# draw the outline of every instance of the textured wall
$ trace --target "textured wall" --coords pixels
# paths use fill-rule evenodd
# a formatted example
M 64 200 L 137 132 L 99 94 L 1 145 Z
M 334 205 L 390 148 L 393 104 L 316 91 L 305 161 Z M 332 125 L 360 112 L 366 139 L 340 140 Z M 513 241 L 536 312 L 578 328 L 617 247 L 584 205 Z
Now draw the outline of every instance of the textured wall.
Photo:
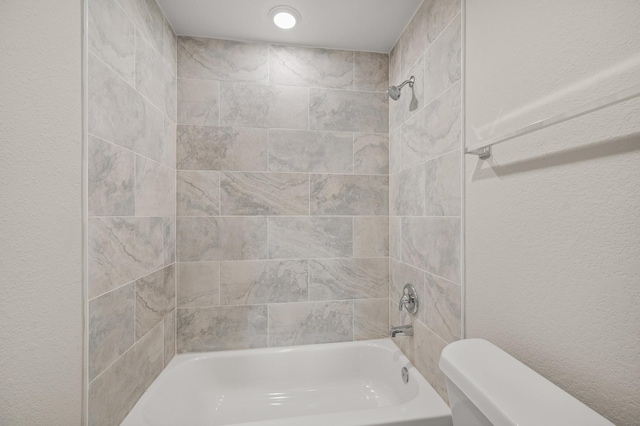
M 386 98 L 388 55 L 182 37 L 178 41 L 177 222 L 177 351 L 201 351 L 344 341 L 383 337 L 387 334 L 388 259 L 388 103 Z
M 80 424 L 82 403 L 82 173 L 82 140 L 81 49 L 82 1 L 50 2 L 8 0 L 0 3 L 0 146 L 0 228 L 2 236 L 0 247 L 0 287 L 2 291 L 0 304 L 0 425 L 65 425 Z
M 466 226 L 467 262 L 466 323 L 468 336 L 489 339 L 618 425 L 640 425 L 640 120 L 640 100 L 636 99 L 495 147 L 492 158 L 485 163 L 467 155 L 466 174 Z M 489 135 L 501 133 L 618 90 L 637 85 L 640 80 L 640 4 L 636 1 L 590 2 L 588 7 L 580 0 L 528 2 L 468 0 L 467 11 L 467 144 Z
M 175 353 L 175 203 L 176 37 L 155 1 L 117 0 L 88 0 L 88 248 L 88 356 L 88 410 L 89 424 L 114 425 L 120 422 Z
M 392 325 L 413 324 L 415 337 L 397 337 L 393 339 L 423 375 L 446 400 L 446 389 L 444 378 L 437 365 L 441 351 L 446 344 L 461 337 L 460 305 L 462 280 L 460 264 L 461 244 L 461 96 L 460 73 L 461 31 L 460 2 L 456 0 L 425 0 L 390 53 L 390 83 L 397 84 L 413 75 L 416 79 L 413 90 L 406 85 L 398 101 L 390 101 L 390 315 Z M 414 317 L 405 311 L 399 313 L 397 307 L 404 285 L 409 282 L 415 285 L 422 300 L 419 311 Z

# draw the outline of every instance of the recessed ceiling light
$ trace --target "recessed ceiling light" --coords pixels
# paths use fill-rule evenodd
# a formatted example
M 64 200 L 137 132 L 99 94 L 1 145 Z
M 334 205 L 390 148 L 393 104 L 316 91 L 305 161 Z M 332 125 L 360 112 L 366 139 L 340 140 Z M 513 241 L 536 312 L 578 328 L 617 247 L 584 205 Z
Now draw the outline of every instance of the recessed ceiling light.
M 270 10 L 270 17 L 273 21 L 275 25 L 282 29 L 288 30 L 294 27 L 296 23 L 300 21 L 300 15 L 294 8 L 287 6 L 278 6 Z

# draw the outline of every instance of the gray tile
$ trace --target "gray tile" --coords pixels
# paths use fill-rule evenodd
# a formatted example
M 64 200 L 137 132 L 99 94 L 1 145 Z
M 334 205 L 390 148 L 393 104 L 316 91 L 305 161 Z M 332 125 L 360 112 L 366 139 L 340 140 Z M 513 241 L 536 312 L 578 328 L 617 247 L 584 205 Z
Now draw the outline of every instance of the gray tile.
M 120 424 L 142 395 L 163 369 L 163 328 L 161 323 L 136 343 L 106 370 L 89 384 L 88 395 L 88 424 L 94 426 L 110 426 Z
M 136 323 L 136 338 L 139 339 L 155 326 L 162 321 L 169 313 L 175 309 L 175 269 L 173 264 L 135 281 L 136 301 L 135 321 Z
M 275 304 L 269 305 L 269 346 L 282 346 L 350 341 L 353 339 L 353 301 L 333 301 L 331 302 L 310 302 L 283 304 Z
M 311 301 L 328 300 L 359 299 L 382 298 L 388 296 L 389 270 L 389 263 L 387 258 L 360 259 L 313 259 L 309 261 L 310 277 L 309 297 Z
M 396 260 L 401 260 L 401 244 L 402 238 L 401 229 L 401 225 L 402 217 L 390 217 L 389 242 L 389 256 Z
M 127 83 L 134 84 L 134 65 L 135 27 L 122 10 L 113 0 L 92 0 L 88 5 L 88 49 L 118 73 Z
M 390 197 L 391 215 L 396 216 L 420 216 L 424 215 L 425 205 L 425 197 L 423 196 L 425 189 L 425 165 L 419 165 L 414 167 L 392 175 L 390 177 Z
M 269 130 L 269 170 L 277 172 L 303 172 L 348 173 L 353 172 L 353 139 L 352 134 L 328 132 L 285 130 Z
M 404 286 L 408 283 L 413 284 L 416 289 L 420 290 L 423 279 L 424 272 L 405 263 L 394 260 L 390 260 L 390 289 L 389 294 L 392 303 L 395 303 L 395 307 L 397 311 L 398 303 L 403 293 Z
M 175 122 L 176 118 L 176 78 L 173 71 L 158 53 L 145 41 L 140 38 L 139 33 L 137 33 L 136 46 L 135 69 L 136 71 L 135 86 L 138 91 L 149 100 L 161 111 Z
M 177 129 L 177 161 L 178 169 L 189 170 L 223 170 L 246 171 L 265 171 L 267 167 L 267 129 L 218 127 L 185 126 L 181 125 Z
M 163 50 L 164 34 L 165 30 L 164 25 L 164 15 L 155 0 L 117 0 L 141 33 L 147 42 L 151 44 L 158 54 L 162 54 Z
M 88 266 L 89 274 L 88 297 L 92 298 L 145 275 L 164 265 L 163 218 L 119 218 L 90 218 L 88 233 Z
M 390 132 L 389 139 L 389 173 L 395 173 L 399 172 L 402 168 L 401 159 L 401 146 L 402 142 L 401 137 L 401 129 L 400 127 Z
M 311 88 L 310 93 L 309 112 L 310 128 L 314 130 L 361 132 L 376 133 L 387 133 L 389 126 L 388 100 L 387 95 L 382 93 L 338 90 Z
M 165 116 L 163 122 L 162 143 L 160 159 L 161 163 L 171 168 L 176 169 L 176 151 L 177 127 L 175 122 Z
M 445 377 L 439 367 L 439 363 L 440 355 L 447 343 L 440 338 L 428 328 L 421 321 L 414 321 L 414 335 L 413 340 L 415 357 L 411 360 L 414 365 L 423 376 L 447 403 L 448 397 Z
M 332 175 L 311 175 L 310 182 L 310 209 L 312 215 L 388 215 L 389 209 L 389 202 L 388 198 L 389 186 L 388 175 Z
M 354 173 L 359 174 L 389 174 L 389 136 L 385 134 L 354 134 Z
M 402 260 L 409 264 L 450 280 L 456 283 L 460 282 L 460 218 L 452 217 L 434 217 L 412 218 L 402 218 Z
M 400 52 L 402 49 L 402 38 L 393 47 L 389 54 L 389 85 L 394 85 L 398 83 L 394 83 L 400 80 L 402 74 L 400 56 L 401 56 Z
M 448 343 L 460 339 L 461 335 L 461 291 L 460 286 L 425 272 L 424 290 L 422 299 L 421 314 L 423 322 L 442 339 Z
M 218 126 L 220 123 L 219 117 L 220 101 L 220 83 L 217 81 L 194 79 L 188 79 L 180 78 L 177 82 L 177 118 L 179 124 Z
M 166 63 L 169 64 L 174 76 L 177 76 L 177 37 L 170 24 L 165 17 L 164 21 L 163 46 L 162 56 Z
M 430 161 L 425 164 L 425 216 L 461 216 L 461 152 L 457 150 L 449 154 L 442 156 Z
M 305 215 L 309 213 L 309 175 L 293 173 L 263 173 L 225 172 L 221 175 L 220 187 L 221 197 L 221 214 L 226 215 Z
M 175 215 L 176 207 L 176 171 L 138 155 L 136 156 L 135 191 L 135 208 L 137 216 L 171 216 Z
M 89 301 L 89 321 L 88 360 L 89 380 L 92 380 L 130 347 L 134 342 L 134 284 L 129 284 Z
M 220 87 L 220 120 L 222 125 L 269 128 L 308 129 L 308 88 L 303 88 L 280 86 L 272 86 L 230 82 L 221 82 Z
M 219 172 L 205 171 L 177 171 L 177 216 L 215 216 L 219 215 L 220 208 L 219 191 L 220 193 L 219 180 Z
M 163 217 L 163 228 L 164 260 L 164 264 L 165 266 L 175 262 L 175 254 L 176 250 L 175 239 L 176 230 L 175 217 L 174 216 L 170 217 Z
M 219 305 L 220 293 L 220 266 L 219 262 L 181 262 L 177 264 L 177 307 L 192 307 L 215 306 Z
M 358 90 L 382 92 L 386 92 L 389 82 L 389 64 L 388 62 L 389 56 L 385 54 L 366 52 L 354 52 L 354 89 Z
M 240 42 L 224 40 L 188 37 L 180 36 L 178 40 L 178 76 L 185 78 L 196 78 L 214 80 L 237 81 L 260 83 L 266 84 L 268 76 L 268 45 L 261 43 Z
M 389 216 L 366 217 L 358 216 L 353 218 L 353 257 L 385 257 L 389 256 Z
M 172 310 L 164 319 L 164 366 L 166 367 L 171 360 L 175 356 L 176 333 L 176 310 Z
M 354 340 L 363 340 L 385 338 L 389 336 L 389 298 L 382 299 L 354 300 Z
M 442 93 L 461 78 L 461 18 L 459 14 L 448 26 L 442 33 L 438 39 L 430 46 L 425 55 L 425 65 L 424 82 L 425 98 L 426 102 L 430 102 Z
M 281 261 L 245 261 L 221 262 L 220 292 L 222 305 L 238 305 L 308 301 L 308 262 L 304 260 L 283 260 Z
M 404 73 L 395 81 L 390 84 L 398 85 L 412 76 L 416 79 L 413 86 L 405 85 L 398 100 L 389 100 L 390 129 L 394 130 L 398 128 L 411 117 L 413 116 L 421 109 L 425 106 L 424 97 L 424 58 L 420 57 L 413 67 Z
M 401 147 L 402 167 L 406 168 L 417 163 L 451 151 L 460 147 L 461 141 L 461 129 L 460 116 L 461 112 L 460 93 L 460 84 L 458 82 L 437 99 L 416 114 L 402 126 L 402 142 Z
M 103 139 L 139 153 L 157 161 L 162 161 L 162 150 L 164 126 L 163 114 L 93 55 L 89 53 L 88 78 L 88 132 Z
M 255 259 L 265 259 L 267 255 L 267 219 L 263 217 L 256 218 L 226 217 L 178 217 L 177 222 L 177 255 L 178 261 L 250 260 Z
M 352 219 L 348 217 L 275 217 L 268 220 L 269 243 L 269 259 L 282 259 L 344 257 L 351 257 L 353 249 L 352 234 Z
M 266 347 L 268 330 L 267 305 L 253 305 L 251 306 L 227 306 L 203 308 L 178 308 L 177 313 L 177 352 L 188 352 L 211 351 Z
M 353 84 L 353 52 L 349 51 L 302 47 L 287 45 L 270 45 L 269 70 L 269 79 L 271 84 L 320 87 L 340 88 L 351 89 Z
M 119 147 L 89 135 L 88 170 L 88 207 L 89 215 L 102 216 L 133 216 L 135 211 L 134 186 L 134 154 Z

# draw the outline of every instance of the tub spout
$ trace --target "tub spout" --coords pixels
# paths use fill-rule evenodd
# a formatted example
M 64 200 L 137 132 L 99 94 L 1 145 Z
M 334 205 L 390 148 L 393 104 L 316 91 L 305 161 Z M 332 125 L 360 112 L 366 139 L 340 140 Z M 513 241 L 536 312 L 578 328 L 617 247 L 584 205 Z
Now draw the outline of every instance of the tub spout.
M 392 326 L 390 330 L 390 335 L 392 338 L 398 336 L 396 335 L 407 336 L 413 336 L 413 329 L 412 325 L 402 325 L 400 326 Z

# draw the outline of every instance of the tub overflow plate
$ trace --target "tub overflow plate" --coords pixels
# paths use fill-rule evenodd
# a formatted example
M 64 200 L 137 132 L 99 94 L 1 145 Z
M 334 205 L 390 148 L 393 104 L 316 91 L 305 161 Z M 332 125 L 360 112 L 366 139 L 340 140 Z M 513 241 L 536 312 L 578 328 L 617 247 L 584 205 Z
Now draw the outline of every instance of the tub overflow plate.
M 408 371 L 406 367 L 404 367 L 401 369 L 401 373 L 402 379 L 405 384 L 408 383 L 409 379 L 409 375 Z

